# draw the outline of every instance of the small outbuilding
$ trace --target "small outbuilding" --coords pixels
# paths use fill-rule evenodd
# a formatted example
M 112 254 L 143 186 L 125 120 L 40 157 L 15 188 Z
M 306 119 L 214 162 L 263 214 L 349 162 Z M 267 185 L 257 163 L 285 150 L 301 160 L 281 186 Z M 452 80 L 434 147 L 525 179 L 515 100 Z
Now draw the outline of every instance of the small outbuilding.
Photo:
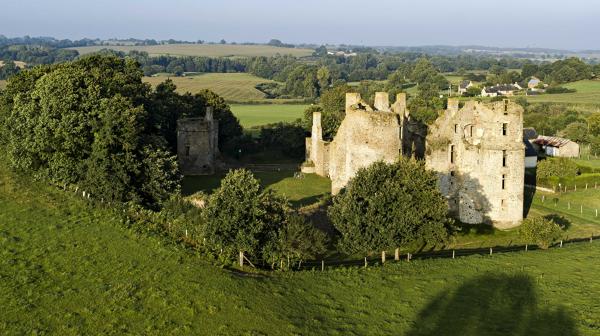
M 580 153 L 580 149 L 578 144 L 568 139 L 558 137 L 546 136 L 539 136 L 534 140 L 533 139 L 532 144 L 539 149 L 540 153 L 542 150 L 547 156 L 556 157 L 578 157 Z
M 529 140 L 524 139 L 525 151 L 525 168 L 533 168 L 537 167 L 538 152 L 537 152 Z

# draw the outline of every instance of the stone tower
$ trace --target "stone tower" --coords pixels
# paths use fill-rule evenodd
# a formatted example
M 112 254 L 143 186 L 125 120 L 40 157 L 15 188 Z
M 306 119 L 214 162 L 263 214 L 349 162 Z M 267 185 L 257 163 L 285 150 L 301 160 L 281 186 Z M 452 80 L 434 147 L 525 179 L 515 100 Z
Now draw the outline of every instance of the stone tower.
M 466 102 L 463 108 L 459 108 L 459 100 L 450 98 L 448 102 L 448 107 L 430 127 L 426 142 L 426 166 L 438 173 L 441 193 L 447 197 L 450 209 L 460 221 L 467 223 L 491 223 L 500 228 L 509 228 L 519 225 L 523 217 L 524 185 L 524 147 L 522 139 L 523 133 L 523 110 L 520 105 L 513 103 L 508 100 L 486 104 L 473 101 Z
M 205 117 L 203 118 L 191 118 L 181 119 L 177 121 L 177 140 L 178 160 L 181 172 L 185 175 L 204 175 L 213 174 L 215 170 L 215 163 L 218 152 L 218 122 L 214 120 L 212 107 L 207 107 Z

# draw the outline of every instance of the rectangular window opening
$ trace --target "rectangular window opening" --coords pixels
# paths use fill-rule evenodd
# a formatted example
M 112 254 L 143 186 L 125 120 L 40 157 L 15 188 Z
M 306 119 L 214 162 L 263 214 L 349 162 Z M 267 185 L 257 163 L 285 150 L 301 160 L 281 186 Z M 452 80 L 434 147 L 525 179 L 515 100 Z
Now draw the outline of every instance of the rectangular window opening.
M 506 188 L 506 176 L 504 173 L 502 176 L 502 190 L 505 190 Z
M 507 123 L 503 123 L 502 126 L 502 135 L 505 136 L 507 135 L 508 124 Z
M 503 152 L 502 155 L 503 153 L 502 162 L 502 167 L 507 167 L 507 151 L 505 150 L 501 151 Z
M 509 104 L 508 100 L 504 100 L 504 115 L 507 115 L 508 113 L 508 102 Z
M 458 133 L 458 124 L 455 124 L 454 127 L 454 132 L 455 134 Z
M 505 209 L 506 205 L 506 203 L 504 199 L 502 199 L 501 202 L 501 208 L 504 209 Z
M 455 147 L 456 146 L 452 145 L 450 147 L 450 163 L 454 163 L 455 155 Z

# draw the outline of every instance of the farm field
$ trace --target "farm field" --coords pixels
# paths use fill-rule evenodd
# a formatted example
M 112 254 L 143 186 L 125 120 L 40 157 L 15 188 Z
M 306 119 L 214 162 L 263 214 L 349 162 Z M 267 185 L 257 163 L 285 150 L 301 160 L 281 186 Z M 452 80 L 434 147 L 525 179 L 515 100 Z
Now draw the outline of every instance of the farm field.
M 228 101 L 260 101 L 266 99 L 264 93 L 254 87 L 261 83 L 273 82 L 273 81 L 245 73 L 207 73 L 183 77 L 171 77 L 167 75 L 162 75 L 154 77 L 144 77 L 143 80 L 153 86 L 155 86 L 170 78 L 177 87 L 177 91 L 181 93 L 189 92 L 193 94 L 208 89 L 216 93 Z
M 0 173 L 0 304 L 4 309 L 0 317 L 0 333 L 5 335 L 22 334 L 159 334 L 272 335 L 308 334 L 313 335 L 359 335 L 372 334 L 427 335 L 597 335 L 600 331 L 600 306 L 594 293 L 600 292 L 600 270 L 596 267 L 600 252 L 600 243 L 569 244 L 561 249 L 466 257 L 453 260 L 416 260 L 365 268 L 330 269 L 289 273 L 277 272 L 248 276 L 212 265 L 190 251 L 166 243 L 159 237 L 135 233 L 121 224 L 116 213 L 92 207 L 81 199 L 41 183 L 25 184 L 2 169 Z
M 245 57 L 260 56 L 291 55 L 299 57 L 310 56 L 314 51 L 310 49 L 284 48 L 276 47 L 265 45 L 232 45 L 210 44 L 167 44 L 169 45 L 146 46 L 93 46 L 70 48 L 76 50 L 83 55 L 96 52 L 105 49 L 127 52 L 134 50 L 147 52 L 151 55 L 194 56 L 219 57 Z
M 279 122 L 290 122 L 303 117 L 303 114 L 308 105 L 284 104 L 254 104 L 252 105 L 232 105 L 230 106 L 233 113 L 239 118 L 241 125 L 245 128 L 249 128 L 257 126 Z
M 577 90 L 577 92 L 560 94 L 544 94 L 537 96 L 528 96 L 527 100 L 532 103 L 548 102 L 549 103 L 562 103 L 588 105 L 600 105 L 600 80 L 585 80 L 561 85 L 564 87 Z

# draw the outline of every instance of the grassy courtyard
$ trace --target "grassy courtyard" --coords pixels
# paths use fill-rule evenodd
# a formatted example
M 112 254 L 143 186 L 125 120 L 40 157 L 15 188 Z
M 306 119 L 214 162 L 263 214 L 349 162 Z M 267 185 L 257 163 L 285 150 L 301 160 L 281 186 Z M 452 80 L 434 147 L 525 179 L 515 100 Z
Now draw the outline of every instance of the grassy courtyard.
M 600 274 L 596 266 L 600 253 L 600 243 L 568 245 L 561 249 L 467 257 L 454 260 L 417 260 L 379 267 L 339 269 L 246 276 L 211 265 L 192 252 L 167 243 L 159 237 L 137 234 L 123 227 L 115 212 L 92 207 L 74 195 L 43 184 L 27 182 L 1 170 L 0 181 L 0 335 L 42 334 L 78 335 L 83 334 L 120 334 L 303 335 L 593 335 L 600 333 L 600 306 L 594 294 L 600 291 Z

